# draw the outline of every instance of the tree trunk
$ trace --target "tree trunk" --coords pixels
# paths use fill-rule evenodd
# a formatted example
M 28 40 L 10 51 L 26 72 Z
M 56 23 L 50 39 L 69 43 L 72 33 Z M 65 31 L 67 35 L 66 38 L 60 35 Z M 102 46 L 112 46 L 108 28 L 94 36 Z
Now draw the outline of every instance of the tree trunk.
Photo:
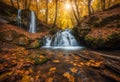
M 58 6 L 58 0 L 55 0 L 56 7 L 55 10 L 55 17 L 54 22 L 52 28 L 54 28 L 56 24 L 57 18 Z
M 108 9 L 111 5 L 111 0 L 109 0 L 108 3 Z
M 17 2 L 18 10 L 20 8 L 19 1 L 20 0 L 17 0 Z
M 37 0 L 36 1 L 36 5 L 37 15 L 38 17 L 39 12 L 39 8 Z
M 106 10 L 105 9 L 105 0 L 101 0 L 102 11 Z
M 91 9 L 92 11 L 91 4 L 92 0 L 88 0 L 88 9 L 89 17 L 92 13 L 92 12 Z
M 80 15 L 79 8 L 77 2 L 77 0 L 75 0 L 76 11 L 77 13 L 79 23 L 80 25 Z
M 47 25 L 48 22 L 48 0 L 46 0 L 46 16 L 45 21 Z
M 12 6 L 15 7 L 14 4 L 13 0 L 10 0 Z
M 31 3 L 33 1 L 29 0 L 28 1 L 27 5 L 28 3 L 27 9 L 30 9 Z
M 81 24 L 80 23 L 79 19 L 78 18 L 74 8 L 72 2 L 72 0 L 70 0 L 73 13 L 75 18 L 77 22 L 77 25 Z

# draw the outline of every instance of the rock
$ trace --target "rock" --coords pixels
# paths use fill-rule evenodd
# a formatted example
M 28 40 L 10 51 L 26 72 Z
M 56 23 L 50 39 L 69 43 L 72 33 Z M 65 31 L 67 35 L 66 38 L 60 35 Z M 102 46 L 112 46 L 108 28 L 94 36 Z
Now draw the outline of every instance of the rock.
M 30 39 L 24 35 L 20 36 L 17 40 L 17 45 L 24 46 L 28 46 L 29 42 Z
M 18 33 L 12 30 L 8 30 L 10 31 L 6 31 L 0 32 L 0 38 L 1 36 L 0 40 L 3 41 L 12 41 L 18 37 Z
M 102 38 L 98 37 L 100 38 L 96 38 L 91 36 L 86 36 L 85 39 L 86 45 L 95 49 L 119 49 L 120 47 L 120 42 L 119 44 L 120 40 L 120 33 L 114 33 L 108 36 L 107 37 L 106 39 L 101 37 Z
M 38 57 L 34 59 L 34 64 L 37 65 L 42 64 L 48 61 L 48 59 L 46 57 L 42 58 L 38 58 Z
M 39 48 L 40 46 L 40 41 L 38 40 L 34 40 L 29 46 L 29 48 Z

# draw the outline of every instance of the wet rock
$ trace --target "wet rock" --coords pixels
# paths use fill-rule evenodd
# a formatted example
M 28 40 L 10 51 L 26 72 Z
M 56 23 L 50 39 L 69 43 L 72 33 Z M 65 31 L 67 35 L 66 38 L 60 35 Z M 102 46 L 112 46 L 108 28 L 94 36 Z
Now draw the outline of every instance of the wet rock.
M 86 36 L 85 39 L 86 44 L 91 47 L 95 49 L 119 49 L 120 47 L 120 42 L 119 44 L 120 40 L 120 33 L 114 33 L 108 36 L 107 37 L 106 39 L 101 37 L 102 38 L 97 38 L 90 36 Z
M 38 40 L 34 40 L 29 46 L 29 48 L 39 48 L 40 46 L 40 41 Z
M 23 46 L 27 46 L 29 43 L 30 39 L 24 35 L 20 36 L 17 40 L 17 45 Z

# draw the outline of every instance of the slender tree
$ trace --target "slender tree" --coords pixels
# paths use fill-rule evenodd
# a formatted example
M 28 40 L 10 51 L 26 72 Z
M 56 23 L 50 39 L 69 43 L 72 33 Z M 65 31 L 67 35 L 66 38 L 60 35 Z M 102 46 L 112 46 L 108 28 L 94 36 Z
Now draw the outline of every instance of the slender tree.
M 52 28 L 53 27 L 54 28 L 56 24 L 58 12 L 58 0 L 55 0 L 55 18 L 53 24 Z
M 10 0 L 12 6 L 15 7 L 14 4 L 13 0 Z
M 105 9 L 105 0 L 101 0 L 101 6 L 103 12 Z
M 81 24 L 80 23 L 80 19 L 78 17 L 74 7 L 72 3 L 74 2 L 71 0 L 70 1 L 71 5 L 74 16 L 77 22 L 77 25 Z M 73 1 L 76 3 L 76 0 Z M 77 9 L 76 9 L 77 11 L 79 10 Z M 78 8 L 77 6 L 76 8 Z M 78 12 L 78 14 L 79 14 L 79 13 Z
M 38 16 L 39 12 L 39 4 L 38 6 L 39 1 L 37 0 L 36 0 L 36 11 Z
M 92 13 L 92 9 L 91 4 L 92 0 L 88 0 L 88 9 L 89 17 Z
M 79 21 L 80 24 L 80 12 L 79 11 L 78 0 L 75 0 L 75 2 L 76 10 Z
M 48 22 L 48 4 L 49 0 L 46 0 L 46 14 L 45 12 L 46 16 L 45 21 L 47 25 Z
M 18 10 L 20 7 L 19 1 L 21 0 L 17 0 L 17 2 Z

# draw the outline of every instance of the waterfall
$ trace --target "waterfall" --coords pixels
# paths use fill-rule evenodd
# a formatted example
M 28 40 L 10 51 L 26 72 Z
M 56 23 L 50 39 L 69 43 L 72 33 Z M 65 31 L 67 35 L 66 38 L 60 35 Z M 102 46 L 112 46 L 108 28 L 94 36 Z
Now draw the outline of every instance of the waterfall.
M 31 11 L 30 16 L 30 21 L 29 32 L 34 33 L 36 32 L 36 17 L 34 11 Z
M 21 27 L 21 9 L 18 9 L 17 19 L 18 21 L 18 26 Z
M 67 29 L 63 31 L 59 31 L 52 37 L 45 36 L 44 39 L 44 46 L 42 47 L 49 48 L 67 48 L 68 49 L 77 47 L 78 49 L 78 47 L 81 48 L 79 45 L 79 44 L 75 38 L 71 33 L 71 30 L 69 29 Z

